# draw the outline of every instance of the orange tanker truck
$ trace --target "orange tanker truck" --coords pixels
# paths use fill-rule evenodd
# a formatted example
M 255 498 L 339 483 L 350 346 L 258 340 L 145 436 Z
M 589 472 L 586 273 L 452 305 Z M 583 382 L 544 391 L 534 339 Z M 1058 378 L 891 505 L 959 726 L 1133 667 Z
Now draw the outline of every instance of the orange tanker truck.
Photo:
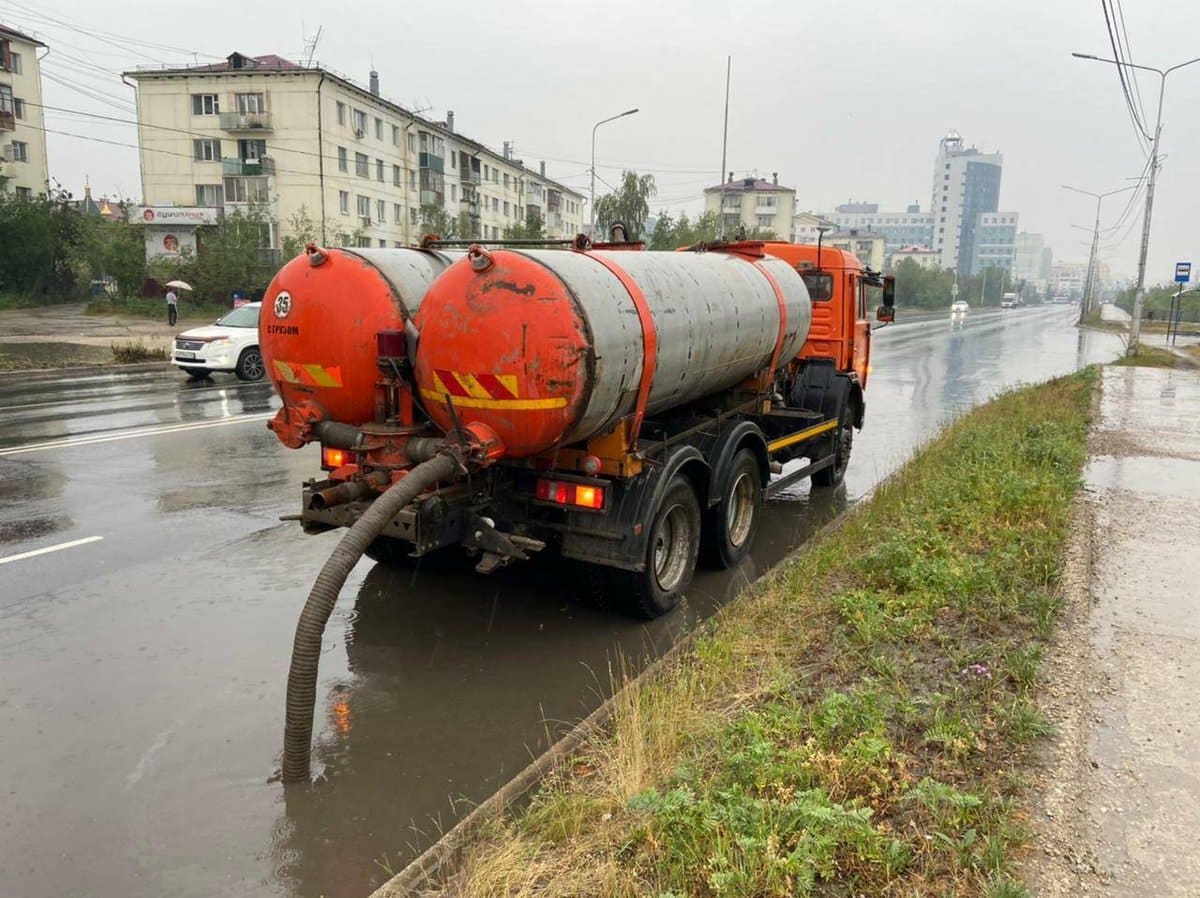
M 597 244 L 578 237 L 570 247 L 480 246 L 452 252 L 445 243 L 410 249 L 328 250 L 312 246 L 277 273 L 264 299 L 259 332 L 268 375 L 284 404 L 269 426 L 290 448 L 320 442 L 325 477 L 304 484 L 299 519 L 306 532 L 350 528 L 318 579 L 298 626 L 289 685 L 284 780 L 306 779 L 320 635 L 346 575 L 363 552 L 378 560 L 407 564 L 450 552 L 474 556 L 482 573 L 548 548 L 589 565 L 638 614 L 653 618 L 673 609 L 692 579 L 697 560 L 733 567 L 751 550 L 764 496 L 804 476 L 820 486 L 837 486 L 845 474 L 855 429 L 863 426 L 870 347 L 870 307 L 879 321 L 892 321 L 893 283 L 841 250 L 774 242 L 721 243 L 670 253 L 640 251 L 639 244 Z

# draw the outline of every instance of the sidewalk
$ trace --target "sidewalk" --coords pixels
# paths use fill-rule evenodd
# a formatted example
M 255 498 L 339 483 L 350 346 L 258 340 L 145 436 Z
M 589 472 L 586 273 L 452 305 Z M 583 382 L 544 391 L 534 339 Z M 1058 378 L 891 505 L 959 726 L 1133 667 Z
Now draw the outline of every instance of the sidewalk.
M 1035 813 L 1035 855 L 1031 860 L 1033 892 L 1040 895 L 1200 896 L 1200 854 L 1194 844 L 1200 825 L 1200 503 L 1200 372 L 1112 366 L 1103 369 L 1102 399 L 1092 433 L 1081 538 L 1086 545 L 1067 566 L 1065 631 L 1046 663 L 1051 670 L 1043 708 L 1058 730 L 1057 745 L 1040 779 L 1045 787 L 1043 807 Z M 1073 573 L 1083 585 L 1078 603 L 1069 597 Z

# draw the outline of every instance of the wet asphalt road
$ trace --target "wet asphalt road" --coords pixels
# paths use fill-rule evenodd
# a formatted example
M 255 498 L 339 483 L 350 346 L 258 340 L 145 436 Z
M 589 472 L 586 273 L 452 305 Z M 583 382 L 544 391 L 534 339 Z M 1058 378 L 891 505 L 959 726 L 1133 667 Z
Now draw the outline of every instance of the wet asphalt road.
M 683 609 L 649 625 L 576 604 L 571 569 L 545 558 L 491 575 L 398 572 L 360 561 L 327 628 L 320 687 L 318 781 L 311 790 L 285 790 L 272 781 L 282 740 L 285 677 L 295 621 L 313 579 L 339 535 L 305 536 L 277 516 L 295 511 L 300 481 L 319 472 L 316 450 L 287 451 L 264 426 L 278 404 L 269 387 L 224 379 L 193 385 L 171 371 L 0 379 L 0 807 L 0 896 L 362 896 L 386 879 L 472 802 L 482 800 L 547 744 L 547 738 L 597 705 L 621 656 L 637 663 L 659 652 L 902 463 L 947 418 L 1018 382 L 1038 381 L 1118 354 L 1115 336 L 1075 330 L 1070 308 L 974 312 L 962 328 L 943 321 L 898 324 L 877 333 L 865 430 L 858 436 L 845 488 L 811 497 L 805 483 L 770 504 L 752 556 L 736 571 L 699 575 Z

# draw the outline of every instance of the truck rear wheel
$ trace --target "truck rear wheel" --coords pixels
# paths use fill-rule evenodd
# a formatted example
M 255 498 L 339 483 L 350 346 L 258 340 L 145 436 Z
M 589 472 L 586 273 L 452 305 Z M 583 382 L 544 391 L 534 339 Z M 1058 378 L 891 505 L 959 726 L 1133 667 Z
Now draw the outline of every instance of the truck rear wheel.
M 849 463 L 853 440 L 853 417 L 850 404 L 848 401 L 841 410 L 839 417 L 839 425 L 834 432 L 833 462 L 830 466 L 812 474 L 812 485 L 820 487 L 836 487 L 842 483 Z
M 758 462 L 751 450 L 743 448 L 734 458 L 723 493 L 717 505 L 709 510 L 705 516 L 701 547 L 701 557 L 706 565 L 719 568 L 732 568 L 743 560 L 752 546 L 761 515 L 762 481 Z
M 613 569 L 610 574 L 609 588 L 619 596 L 625 596 L 631 613 L 650 619 L 664 615 L 674 609 L 690 584 L 694 574 L 699 550 L 701 527 L 701 512 L 695 490 L 686 476 L 678 473 L 669 484 L 655 513 L 648 537 L 644 571 L 638 572 Z

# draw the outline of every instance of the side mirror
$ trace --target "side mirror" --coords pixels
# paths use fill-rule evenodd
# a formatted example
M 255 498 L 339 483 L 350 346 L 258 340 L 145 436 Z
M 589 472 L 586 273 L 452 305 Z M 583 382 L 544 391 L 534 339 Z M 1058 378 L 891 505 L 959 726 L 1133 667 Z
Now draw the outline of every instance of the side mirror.
M 889 310 L 893 310 L 895 305 L 895 277 L 890 275 L 883 278 L 883 306 Z
M 877 308 L 876 315 L 877 321 L 885 323 L 892 323 L 894 320 L 894 308 L 887 305 L 882 305 Z

